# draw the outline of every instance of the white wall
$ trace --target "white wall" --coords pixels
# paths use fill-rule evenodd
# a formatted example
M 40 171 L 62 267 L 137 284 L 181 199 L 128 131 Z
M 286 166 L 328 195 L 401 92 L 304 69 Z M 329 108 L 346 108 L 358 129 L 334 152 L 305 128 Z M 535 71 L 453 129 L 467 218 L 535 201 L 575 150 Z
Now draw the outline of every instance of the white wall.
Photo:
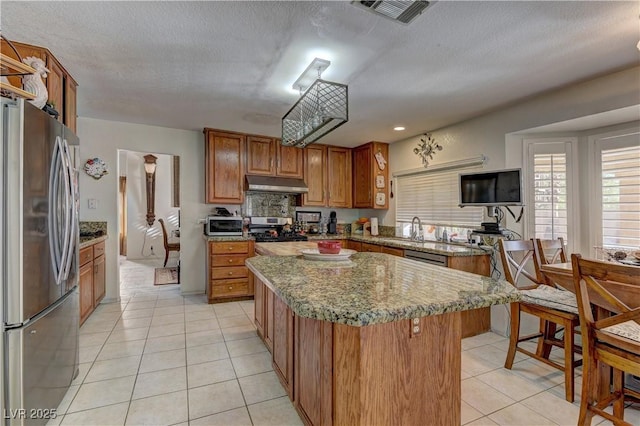
M 205 289 L 205 246 L 202 234 L 202 225 L 197 225 L 197 220 L 205 215 L 212 208 L 204 204 L 204 139 L 201 132 L 181 130 L 79 117 L 78 122 L 78 135 L 80 139 L 80 155 L 83 164 L 88 158 L 98 157 L 107 162 L 110 172 L 100 180 L 95 180 L 84 173 L 80 173 L 80 219 L 86 221 L 107 221 L 109 237 L 106 243 L 107 266 L 106 264 L 107 285 L 105 301 L 113 301 L 119 297 L 118 262 L 118 208 L 117 204 L 118 184 L 118 173 L 117 169 L 118 149 L 122 149 L 140 152 L 152 152 L 180 156 L 181 163 L 180 178 L 181 206 L 181 291 L 186 294 L 191 293 L 202 293 Z M 96 210 L 87 209 L 87 202 L 89 198 L 97 199 L 99 204 Z
M 446 162 L 474 157 L 482 154 L 487 157 L 486 170 L 498 169 L 514 165 L 513 160 L 518 155 L 510 144 L 519 139 L 508 135 L 541 126 L 614 110 L 640 104 L 640 93 L 638 85 L 640 73 L 640 66 L 628 69 L 541 95 L 470 120 L 440 129 L 424 129 L 431 132 L 436 141 L 443 146 L 443 150 L 436 153 L 431 164 L 435 165 Z M 420 157 L 412 152 L 420 140 L 421 134 L 389 145 L 389 163 L 390 173 L 422 167 Z M 501 334 L 507 334 L 508 326 L 508 310 L 503 306 L 493 306 L 492 311 L 492 329 Z M 395 200 L 391 198 L 389 211 L 383 217 L 382 224 L 395 227 Z M 522 227 L 507 216 L 507 228 L 521 231 Z M 509 152 L 509 164 L 507 164 L 507 152 Z
M 163 218 L 171 242 L 171 231 L 178 228 L 178 208 L 172 206 L 172 168 L 173 156 L 150 152 L 139 152 L 127 151 L 126 159 L 127 179 L 127 258 L 132 260 L 153 258 L 159 260 L 157 267 L 163 266 L 165 253 L 161 226 L 157 219 Z M 156 156 L 155 199 L 154 208 L 156 219 L 152 226 L 148 226 L 146 219 L 146 176 L 144 168 L 144 157 L 148 153 Z M 172 251 L 167 266 L 173 266 L 177 265 L 178 252 Z M 153 255 L 150 248 L 153 247 Z M 121 169 L 123 164 L 119 163 Z

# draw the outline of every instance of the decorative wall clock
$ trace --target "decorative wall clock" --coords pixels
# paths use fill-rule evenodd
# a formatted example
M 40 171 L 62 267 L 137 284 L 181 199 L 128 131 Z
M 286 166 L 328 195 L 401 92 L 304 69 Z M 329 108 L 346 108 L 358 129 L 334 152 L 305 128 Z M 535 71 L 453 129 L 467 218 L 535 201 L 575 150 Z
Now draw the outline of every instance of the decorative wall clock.
M 437 151 L 441 151 L 443 147 L 437 143 L 430 133 L 425 133 L 421 139 L 421 143 L 419 143 L 417 148 L 414 148 L 414 153 L 420 156 L 422 160 L 422 163 L 425 168 L 429 165 L 429 160 L 433 160 L 433 156 Z
M 95 179 L 99 179 L 104 175 L 108 174 L 108 168 L 106 163 L 102 160 L 96 157 L 97 158 L 89 159 L 87 160 L 84 166 L 84 169 L 87 174 Z

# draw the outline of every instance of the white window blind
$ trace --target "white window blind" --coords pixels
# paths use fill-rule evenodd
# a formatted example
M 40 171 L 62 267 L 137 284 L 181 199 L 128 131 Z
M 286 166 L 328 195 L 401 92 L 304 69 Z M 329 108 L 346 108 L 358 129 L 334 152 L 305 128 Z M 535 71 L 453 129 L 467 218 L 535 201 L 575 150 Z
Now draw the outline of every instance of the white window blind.
M 396 193 L 396 223 L 410 223 L 414 216 L 418 216 L 422 223 L 433 225 L 460 226 L 476 227 L 481 224 L 483 212 L 483 207 L 459 207 L 459 174 L 482 170 L 481 164 L 472 166 L 465 166 L 431 171 L 427 170 L 418 173 L 396 177 L 397 188 Z
M 535 238 L 548 239 L 554 239 L 561 237 L 568 242 L 568 223 L 567 218 L 568 214 L 567 183 L 567 160 L 565 152 L 556 154 L 534 154 L 533 163 L 533 229 Z
M 602 148 L 601 153 L 602 219 L 602 242 L 604 247 L 619 247 L 636 248 L 640 246 L 640 146 L 627 146 L 627 147 L 608 149 Z

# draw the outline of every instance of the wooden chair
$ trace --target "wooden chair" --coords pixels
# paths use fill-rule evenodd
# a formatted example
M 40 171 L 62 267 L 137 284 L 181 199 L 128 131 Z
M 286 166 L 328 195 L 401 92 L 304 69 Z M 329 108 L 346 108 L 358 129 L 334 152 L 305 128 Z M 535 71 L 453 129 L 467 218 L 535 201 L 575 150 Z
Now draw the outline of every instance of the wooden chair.
M 555 368 L 564 371 L 565 379 L 565 399 L 570 402 L 574 401 L 574 369 L 581 364 L 582 360 L 575 360 L 574 353 L 579 352 L 574 343 L 574 333 L 579 323 L 576 297 L 571 292 L 560 290 L 548 285 L 539 278 L 541 275 L 532 240 L 523 240 L 513 241 L 499 240 L 499 248 L 506 280 L 520 290 L 523 296 L 522 301 L 511 303 L 510 338 L 509 347 L 504 367 L 511 370 L 516 352 L 520 352 Z M 539 318 L 540 324 L 538 333 L 524 336 L 520 336 L 520 323 L 521 311 Z M 564 363 L 561 364 L 550 359 L 551 346 L 564 348 Z M 521 342 L 528 341 L 538 338 L 538 345 L 535 353 L 518 346 Z M 564 327 L 564 336 L 562 340 L 555 338 L 557 324 Z M 521 276 L 528 280 L 527 285 L 521 285 Z
M 640 377 L 640 267 L 630 266 L 594 260 L 582 259 L 580 255 L 571 255 L 574 283 L 576 289 L 582 329 L 584 365 L 583 372 L 583 384 L 578 425 L 590 425 L 594 414 L 600 415 L 616 425 L 632 426 L 624 420 L 624 401 L 629 397 L 640 399 L 640 393 L 624 387 L 624 372 Z M 599 362 L 613 368 L 613 387 L 600 386 Z M 613 415 L 603 410 L 613 403 Z M 608 313 L 594 318 L 594 310 Z
M 168 236 L 166 228 L 163 219 L 158 219 L 162 229 L 163 235 L 163 240 L 165 252 L 164 266 L 165 268 L 167 263 L 170 250 L 171 251 L 175 251 L 180 252 L 180 243 L 168 243 Z

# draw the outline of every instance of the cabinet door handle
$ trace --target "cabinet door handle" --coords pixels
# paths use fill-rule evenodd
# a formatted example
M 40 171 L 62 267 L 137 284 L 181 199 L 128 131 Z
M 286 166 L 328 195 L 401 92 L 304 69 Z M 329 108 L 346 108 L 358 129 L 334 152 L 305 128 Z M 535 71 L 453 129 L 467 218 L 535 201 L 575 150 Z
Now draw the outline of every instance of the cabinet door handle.
M 229 259 L 228 262 L 231 263 L 233 262 L 233 259 Z
M 233 272 L 228 272 L 228 275 L 233 275 Z
M 229 290 L 232 290 L 234 288 L 231 286 L 229 286 Z
M 232 250 L 234 248 L 230 246 L 229 248 L 228 246 L 228 250 Z

